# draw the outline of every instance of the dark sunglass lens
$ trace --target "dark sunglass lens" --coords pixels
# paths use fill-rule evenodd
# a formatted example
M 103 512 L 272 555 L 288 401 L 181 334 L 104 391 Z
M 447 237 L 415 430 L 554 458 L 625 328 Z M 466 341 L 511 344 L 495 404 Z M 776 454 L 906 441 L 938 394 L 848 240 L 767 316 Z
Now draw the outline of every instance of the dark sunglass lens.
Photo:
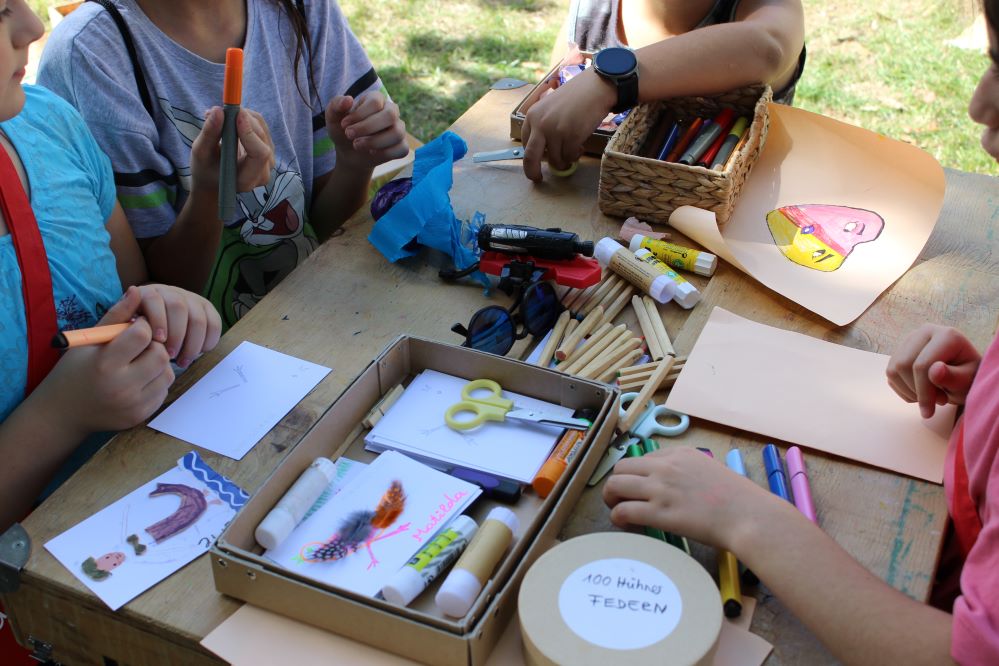
M 471 348 L 499 355 L 505 355 L 512 347 L 515 333 L 513 322 L 507 311 L 499 306 L 492 306 L 479 311 L 474 315 L 468 327 L 468 343 Z
M 521 311 L 525 327 L 533 336 L 540 336 L 546 334 L 553 326 L 560 312 L 557 294 L 548 282 L 540 282 L 528 286 L 522 302 Z

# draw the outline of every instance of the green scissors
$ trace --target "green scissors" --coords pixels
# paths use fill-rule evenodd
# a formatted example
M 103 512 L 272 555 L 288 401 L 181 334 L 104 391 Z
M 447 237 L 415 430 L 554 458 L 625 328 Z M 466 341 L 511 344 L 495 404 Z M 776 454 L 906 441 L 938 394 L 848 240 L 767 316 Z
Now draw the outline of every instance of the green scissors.
M 516 420 L 556 426 L 578 430 L 587 430 L 590 426 L 590 422 L 584 419 L 557 416 L 534 409 L 517 407 L 511 399 L 502 398 L 502 388 L 497 382 L 486 379 L 477 379 L 466 384 L 461 391 L 462 400 L 450 406 L 445 413 L 445 423 L 453 429 L 460 431 L 472 429 L 489 420 L 493 421 Z M 456 416 L 464 411 L 473 414 L 472 418 L 459 420 Z M 487 390 L 489 394 L 478 397 L 472 394 L 477 390 Z

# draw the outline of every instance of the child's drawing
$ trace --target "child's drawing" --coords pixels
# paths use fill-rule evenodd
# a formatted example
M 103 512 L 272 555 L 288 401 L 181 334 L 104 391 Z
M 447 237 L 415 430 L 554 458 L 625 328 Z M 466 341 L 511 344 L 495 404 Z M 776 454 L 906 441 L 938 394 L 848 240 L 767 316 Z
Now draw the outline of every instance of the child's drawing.
M 884 219 L 873 211 L 845 206 L 821 204 L 785 206 L 769 212 L 766 219 L 773 240 L 782 253 L 792 262 L 818 271 L 829 272 L 837 270 L 858 244 L 870 242 L 878 238 L 884 226 Z
M 393 480 L 389 488 L 382 497 L 374 511 L 358 510 L 351 513 L 343 520 L 336 534 L 324 542 L 313 542 L 305 545 L 300 552 L 302 561 L 315 563 L 343 559 L 365 547 L 369 555 L 368 570 L 379 564 L 371 548 L 373 543 L 396 535 L 408 530 L 410 526 L 408 522 L 399 526 L 391 532 L 386 532 L 404 510 L 406 497 L 402 484 L 399 480 Z
M 195 453 L 191 452 L 178 461 L 178 465 L 46 543 L 46 549 L 114 610 L 168 576 L 207 550 L 248 497 L 242 490 L 207 466 Z

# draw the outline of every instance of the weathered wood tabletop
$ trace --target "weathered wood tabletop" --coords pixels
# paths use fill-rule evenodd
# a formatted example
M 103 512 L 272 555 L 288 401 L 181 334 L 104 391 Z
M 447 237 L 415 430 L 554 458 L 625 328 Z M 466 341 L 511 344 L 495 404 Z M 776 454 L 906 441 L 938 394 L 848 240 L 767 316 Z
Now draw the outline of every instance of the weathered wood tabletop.
M 444 284 L 436 275 L 447 259 L 428 250 L 392 266 L 365 240 L 373 222 L 364 209 L 232 329 L 217 348 L 180 377 L 170 396 L 174 399 L 245 339 L 333 368 L 328 377 L 239 462 L 201 451 L 208 463 L 252 492 L 358 373 L 389 342 L 402 333 L 459 343 L 449 328 L 489 302 L 479 286 Z M 3 600 L 22 639 L 50 644 L 52 658 L 65 663 L 102 663 L 102 656 L 126 664 L 218 663 L 198 642 L 238 608 L 240 603 L 215 592 L 206 554 L 113 614 L 42 547 L 45 542 L 171 467 L 192 446 L 142 426 L 118 436 L 25 521 L 34 548 L 19 590 Z M 994 332 L 999 291 L 997 208 L 999 185 L 993 177 L 948 171 L 946 200 L 937 226 L 915 266 L 851 326 L 838 328 L 723 264 L 712 279 L 692 277 L 705 299 L 690 312 L 666 305 L 660 308 L 679 355 L 690 351 L 712 307 L 718 305 L 750 319 L 861 349 L 889 353 L 907 332 L 927 320 L 959 326 L 982 348 Z M 819 453 L 808 454 L 808 466 L 822 527 L 880 578 L 915 598 L 926 598 L 938 554 L 947 512 L 942 488 Z M 534 185 L 523 177 L 519 161 L 473 164 L 468 158 L 455 165 L 452 199 L 457 217 L 467 220 L 478 209 L 489 222 L 563 227 L 595 240 L 615 233 L 621 221 L 603 217 L 596 204 L 599 161 L 586 157 L 575 176 Z M 816 639 L 763 587 L 751 629 L 776 645 L 769 664 L 832 662 Z M 472 152 L 510 147 L 508 114 L 524 94 L 523 89 L 489 92 L 453 125 Z M 734 446 L 744 448 L 750 477 L 765 485 L 757 436 L 696 420 L 688 434 L 670 443 L 710 447 L 718 457 Z M 587 489 L 562 537 L 611 528 L 598 489 Z M 496 289 L 490 300 L 506 304 L 509 299 Z M 635 321 L 629 307 L 618 321 Z

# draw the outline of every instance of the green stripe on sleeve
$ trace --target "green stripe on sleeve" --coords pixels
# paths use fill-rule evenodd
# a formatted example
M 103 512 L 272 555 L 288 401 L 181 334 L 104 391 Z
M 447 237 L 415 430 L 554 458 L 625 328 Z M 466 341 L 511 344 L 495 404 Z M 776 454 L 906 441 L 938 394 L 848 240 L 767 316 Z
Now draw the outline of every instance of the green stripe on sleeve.
M 318 157 L 323 155 L 334 149 L 334 145 L 331 138 L 328 135 L 318 140 L 314 141 L 313 150 L 313 158 Z
M 144 195 L 127 195 L 119 194 L 118 199 L 123 208 L 128 209 L 142 209 L 155 208 L 167 203 L 173 205 L 176 199 L 176 194 L 173 190 L 165 188 L 159 188 L 156 190 Z

